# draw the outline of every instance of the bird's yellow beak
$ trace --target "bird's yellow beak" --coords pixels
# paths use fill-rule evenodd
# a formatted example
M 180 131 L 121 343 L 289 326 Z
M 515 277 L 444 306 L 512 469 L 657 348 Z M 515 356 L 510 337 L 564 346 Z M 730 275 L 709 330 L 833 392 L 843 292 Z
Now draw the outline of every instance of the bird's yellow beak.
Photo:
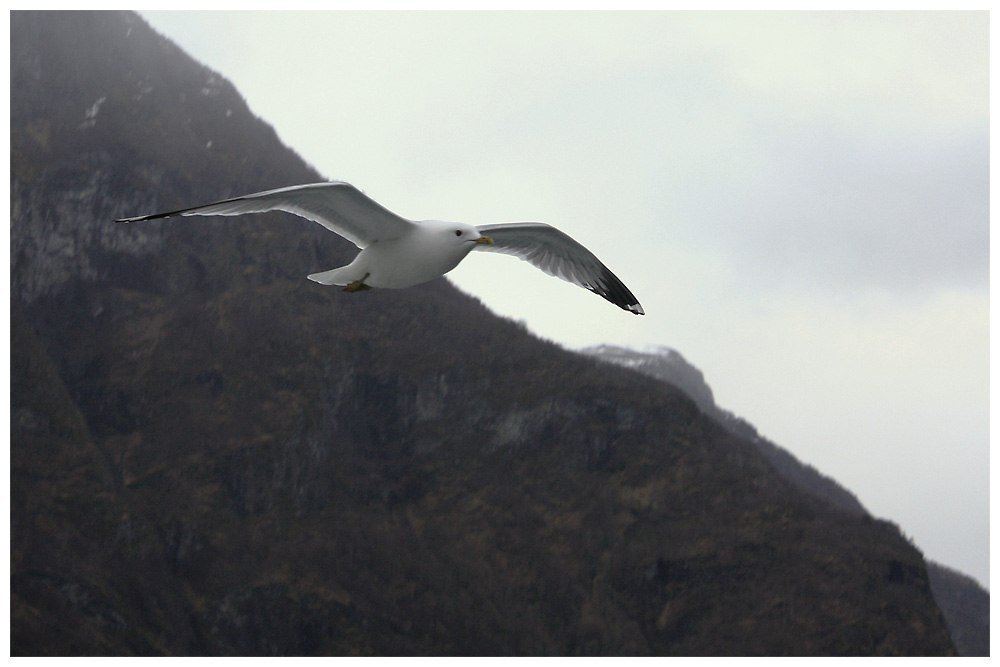
M 487 236 L 482 236 L 474 241 L 478 244 L 490 245 L 495 243 L 493 239 Z

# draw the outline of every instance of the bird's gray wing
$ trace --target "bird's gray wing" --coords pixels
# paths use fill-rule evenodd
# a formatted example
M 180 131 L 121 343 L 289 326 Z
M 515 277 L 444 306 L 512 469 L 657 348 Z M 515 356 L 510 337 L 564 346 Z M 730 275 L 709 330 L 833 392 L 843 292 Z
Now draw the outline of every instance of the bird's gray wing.
M 506 223 L 478 226 L 476 230 L 494 240 L 493 244 L 475 245 L 476 250 L 499 252 L 516 256 L 532 264 L 548 274 L 558 277 L 594 292 L 621 308 L 640 315 L 645 313 L 633 294 L 596 256 L 568 235 L 549 225 L 542 223 L 525 222 L 521 223 Z
M 349 183 L 331 181 L 281 188 L 247 195 L 200 206 L 163 213 L 120 219 L 116 222 L 128 223 L 175 216 L 208 215 L 228 216 L 279 210 L 298 215 L 318 223 L 351 241 L 361 249 L 378 240 L 396 238 L 405 234 L 414 227 L 414 223 L 393 213 L 380 205 Z

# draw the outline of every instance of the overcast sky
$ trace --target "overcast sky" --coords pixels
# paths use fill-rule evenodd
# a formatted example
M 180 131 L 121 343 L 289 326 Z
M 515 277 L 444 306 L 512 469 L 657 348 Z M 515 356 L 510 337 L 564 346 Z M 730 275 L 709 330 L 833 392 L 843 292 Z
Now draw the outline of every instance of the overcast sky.
M 348 180 L 403 217 L 486 223 L 538 219 L 562 228 L 594 251 L 636 294 L 648 315 L 639 318 L 511 257 L 476 252 L 448 277 L 495 312 L 524 322 L 536 334 L 573 348 L 600 343 L 673 347 L 704 372 L 719 404 L 754 423 L 761 433 L 852 490 L 869 510 L 898 524 L 928 556 L 989 584 L 989 45 L 988 13 L 563 13 L 176 13 L 146 12 L 151 25 L 236 85 L 254 111 L 325 177 Z

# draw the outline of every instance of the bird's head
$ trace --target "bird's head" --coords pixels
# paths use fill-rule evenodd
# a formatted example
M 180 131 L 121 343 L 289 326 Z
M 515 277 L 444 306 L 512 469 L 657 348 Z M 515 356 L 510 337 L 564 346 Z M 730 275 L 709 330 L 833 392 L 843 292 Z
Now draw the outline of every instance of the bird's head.
M 490 245 L 494 243 L 493 239 L 480 233 L 475 226 L 464 223 L 447 222 L 437 221 L 426 221 L 424 225 L 432 228 L 443 237 L 448 238 L 451 242 L 460 247 L 467 247 L 470 249 L 475 246 L 471 244 Z

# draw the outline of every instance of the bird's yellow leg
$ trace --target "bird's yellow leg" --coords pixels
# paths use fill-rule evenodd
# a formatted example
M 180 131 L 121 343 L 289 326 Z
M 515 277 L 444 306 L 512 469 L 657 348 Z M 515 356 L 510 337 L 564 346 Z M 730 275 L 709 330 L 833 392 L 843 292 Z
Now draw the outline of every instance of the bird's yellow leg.
M 342 288 L 342 291 L 353 293 L 360 291 L 370 290 L 372 287 L 363 282 L 369 277 L 370 273 L 366 273 L 362 279 L 351 282 Z

